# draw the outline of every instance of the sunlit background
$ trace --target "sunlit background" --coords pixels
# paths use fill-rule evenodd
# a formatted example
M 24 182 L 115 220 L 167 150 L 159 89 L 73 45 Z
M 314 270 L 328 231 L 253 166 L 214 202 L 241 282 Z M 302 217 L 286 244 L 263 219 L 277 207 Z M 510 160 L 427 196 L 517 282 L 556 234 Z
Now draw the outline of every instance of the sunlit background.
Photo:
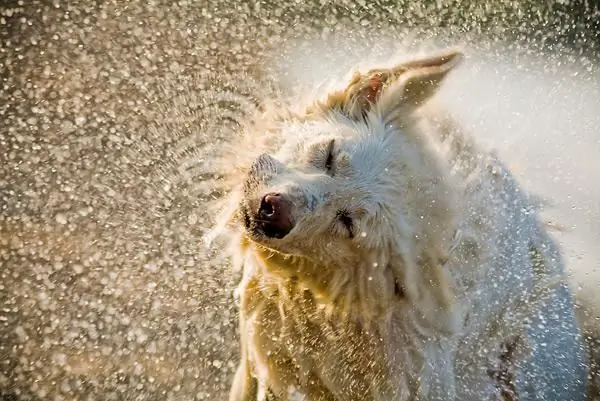
M 201 239 L 215 218 L 207 212 L 207 204 L 222 195 L 214 188 L 220 174 L 213 161 L 223 143 L 237 136 L 241 121 L 255 112 L 262 99 L 310 87 L 361 62 L 407 56 L 451 45 L 463 46 L 469 58 L 448 82 L 439 98 L 487 148 L 499 151 L 528 189 L 534 192 L 546 207 L 544 215 L 562 244 L 587 329 L 593 334 L 600 311 L 600 143 L 600 4 L 599 0 L 459 1 L 275 1 L 175 0 L 69 1 L 3 0 L 0 9 L 0 401 L 125 400 L 224 400 L 237 358 L 236 311 L 232 291 L 239 277 L 219 249 L 205 250 Z

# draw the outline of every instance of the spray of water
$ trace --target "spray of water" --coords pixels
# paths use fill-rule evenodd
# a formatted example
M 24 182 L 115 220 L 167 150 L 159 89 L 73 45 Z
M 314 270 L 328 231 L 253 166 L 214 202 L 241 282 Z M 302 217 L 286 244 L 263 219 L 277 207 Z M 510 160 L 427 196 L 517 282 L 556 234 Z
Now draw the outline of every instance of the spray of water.
M 74 1 L 67 4 L 56 1 L 18 1 L 0 7 L 0 381 L 0 399 L 21 400 L 211 400 L 224 399 L 236 361 L 236 319 L 232 291 L 238 277 L 217 247 L 206 251 L 201 240 L 214 221 L 209 205 L 220 196 L 220 169 L 214 158 L 237 138 L 246 121 L 281 90 L 285 94 L 304 93 L 353 66 L 455 44 L 468 46 L 472 59 L 446 88 L 442 100 L 483 140 L 504 153 L 530 187 L 556 206 L 546 215 L 570 229 L 562 237 L 574 268 L 576 285 L 590 283 L 597 273 L 598 201 L 596 156 L 599 149 L 594 127 L 599 126 L 598 11 L 590 2 L 578 8 L 557 2 L 428 2 L 268 2 Z M 591 284 L 581 292 L 593 293 Z

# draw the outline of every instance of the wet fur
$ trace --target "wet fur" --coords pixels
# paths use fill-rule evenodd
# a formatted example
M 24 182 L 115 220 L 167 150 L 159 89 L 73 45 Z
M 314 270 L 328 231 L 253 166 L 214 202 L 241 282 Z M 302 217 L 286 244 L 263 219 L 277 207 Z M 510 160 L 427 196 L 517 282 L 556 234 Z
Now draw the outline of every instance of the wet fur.
M 500 390 L 489 368 L 505 357 L 500 346 L 517 336 L 525 339 L 518 350 L 511 350 L 511 367 L 528 358 L 530 347 L 525 330 L 525 319 L 541 312 L 540 305 L 557 286 L 564 286 L 561 255 L 511 174 L 496 156 L 482 152 L 451 117 L 445 115 L 430 101 L 445 77 L 462 59 L 460 52 L 452 51 L 430 58 L 412 61 L 395 67 L 354 74 L 345 88 L 312 103 L 303 113 L 289 111 L 270 121 L 269 128 L 250 130 L 249 140 L 259 154 L 266 150 L 294 159 L 283 148 L 290 139 L 279 132 L 295 125 L 307 131 L 307 137 L 328 128 L 369 147 L 374 136 L 383 135 L 395 157 L 372 159 L 360 167 L 374 172 L 339 188 L 364 200 L 357 209 L 357 238 L 346 239 L 318 225 L 297 228 L 295 243 L 258 241 L 244 231 L 239 208 L 252 191 L 245 189 L 237 169 L 228 202 L 212 235 L 229 234 L 234 263 L 242 268 L 244 275 L 237 291 L 240 303 L 241 358 L 231 390 L 230 401 L 266 399 L 325 401 L 330 400 L 475 400 L 496 399 Z M 325 213 L 310 221 L 328 220 L 326 200 L 310 212 Z M 291 179 L 276 188 L 286 190 L 300 184 Z M 371 190 L 379 201 L 375 207 L 365 193 Z M 250 183 L 260 191 L 270 186 L 260 182 Z M 233 158 L 223 158 L 226 165 L 234 164 Z

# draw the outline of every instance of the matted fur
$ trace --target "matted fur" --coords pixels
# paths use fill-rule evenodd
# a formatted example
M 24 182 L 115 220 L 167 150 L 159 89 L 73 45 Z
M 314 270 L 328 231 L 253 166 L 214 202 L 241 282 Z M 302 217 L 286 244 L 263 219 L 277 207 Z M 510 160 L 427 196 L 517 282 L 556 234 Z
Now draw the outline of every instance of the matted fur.
M 544 313 L 543 304 L 559 285 L 565 288 L 561 255 L 512 175 L 494 155 L 480 151 L 458 125 L 429 102 L 447 75 L 463 58 L 459 51 L 449 50 L 437 56 L 354 74 L 345 88 L 313 101 L 303 112 L 279 106 L 277 115 L 262 115 L 235 144 L 237 150 L 221 160 L 230 170 L 230 194 L 212 236 L 229 235 L 234 263 L 244 270 L 238 293 L 240 305 L 241 359 L 231 391 L 230 400 L 282 399 L 331 400 L 491 400 L 502 395 L 490 369 L 506 356 L 501 349 L 519 337 L 518 348 L 510 351 L 510 367 L 528 360 L 537 343 L 526 330 L 527 320 Z M 256 201 L 271 191 L 282 194 L 292 203 L 293 229 L 282 238 L 270 238 L 259 232 L 248 214 L 256 213 Z M 575 322 L 565 335 L 574 337 L 573 355 L 578 352 L 578 329 Z M 571 400 L 584 400 L 584 390 L 575 389 Z M 331 156 L 336 170 L 326 169 L 323 161 Z M 339 223 L 340 212 L 352 221 L 351 225 Z M 238 149 L 255 149 L 251 158 Z M 537 399 L 525 396 L 517 393 L 517 399 Z M 573 317 L 572 307 L 565 319 Z

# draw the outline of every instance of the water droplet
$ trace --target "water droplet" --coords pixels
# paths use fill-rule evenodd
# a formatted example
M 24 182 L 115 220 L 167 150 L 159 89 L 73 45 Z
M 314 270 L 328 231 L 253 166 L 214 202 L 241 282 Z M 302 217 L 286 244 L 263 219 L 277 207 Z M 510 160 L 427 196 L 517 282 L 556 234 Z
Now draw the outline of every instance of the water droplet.
M 68 220 L 66 215 L 62 213 L 58 213 L 55 217 L 56 222 L 60 224 L 64 225 L 68 223 Z
M 75 123 L 77 126 L 81 126 L 86 122 L 87 118 L 85 116 L 81 115 L 75 118 Z

